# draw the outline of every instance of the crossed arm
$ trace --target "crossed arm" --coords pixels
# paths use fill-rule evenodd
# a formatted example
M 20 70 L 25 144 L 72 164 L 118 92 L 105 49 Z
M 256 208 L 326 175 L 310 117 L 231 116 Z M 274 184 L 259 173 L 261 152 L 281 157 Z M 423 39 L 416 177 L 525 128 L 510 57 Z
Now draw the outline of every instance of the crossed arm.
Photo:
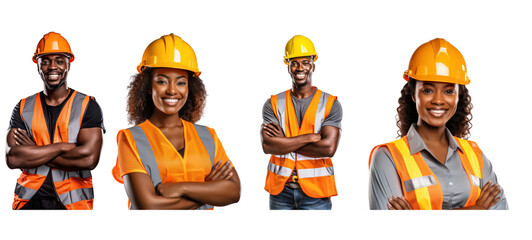
M 159 184 L 154 188 L 151 179 L 147 174 L 135 172 L 124 175 L 123 178 L 127 194 L 131 202 L 136 209 L 195 209 L 205 204 L 217 206 L 222 206 L 238 202 L 240 197 L 240 182 L 236 171 L 232 166 L 230 161 L 228 161 L 220 167 L 222 161 L 218 161 L 212 169 L 209 175 L 205 178 L 205 182 L 189 182 L 167 183 Z
M 35 168 L 44 165 L 51 167 L 69 171 L 84 170 L 91 170 L 95 168 L 99 162 L 100 152 L 102 144 L 102 128 L 94 127 L 96 128 L 86 128 L 80 129 L 77 139 L 77 143 L 57 143 L 41 146 L 37 146 L 33 140 L 25 130 L 17 128 L 11 128 L 8 132 L 7 137 L 6 158 L 6 162 L 9 168 L 13 169 L 18 168 Z
M 333 157 L 337 148 L 340 136 L 340 132 L 339 128 L 332 126 L 323 126 L 320 133 L 314 133 L 301 135 L 294 137 L 286 137 L 278 123 L 270 122 L 271 123 L 262 125 L 261 130 L 261 135 L 262 145 L 264 153 L 269 154 L 281 155 L 293 152 L 310 157 Z

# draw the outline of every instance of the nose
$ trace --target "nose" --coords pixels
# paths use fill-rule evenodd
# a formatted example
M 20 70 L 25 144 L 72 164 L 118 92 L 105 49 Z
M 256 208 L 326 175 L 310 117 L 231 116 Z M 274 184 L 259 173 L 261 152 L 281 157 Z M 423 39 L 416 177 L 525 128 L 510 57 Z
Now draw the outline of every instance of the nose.
M 173 83 L 169 84 L 166 90 L 166 93 L 169 95 L 176 95 L 178 91 L 177 90 L 177 85 Z
M 444 96 L 443 91 L 436 91 L 436 93 L 432 96 L 434 96 L 431 102 L 436 105 L 443 105 L 444 103 Z
M 298 72 L 299 71 L 303 71 L 304 70 L 303 65 L 304 64 L 298 64 L 297 67 Z

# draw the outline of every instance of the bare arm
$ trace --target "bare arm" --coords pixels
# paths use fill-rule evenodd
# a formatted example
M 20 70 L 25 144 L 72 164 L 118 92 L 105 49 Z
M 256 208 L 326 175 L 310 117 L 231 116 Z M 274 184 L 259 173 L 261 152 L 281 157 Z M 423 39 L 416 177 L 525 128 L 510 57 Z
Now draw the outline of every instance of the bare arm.
M 48 163 L 46 164 L 50 167 L 66 170 L 90 170 L 94 169 L 97 165 L 99 161 L 102 144 L 102 129 L 98 127 L 93 128 L 84 128 L 80 130 L 77 138 L 77 142 L 76 147 L 58 156 Z
M 333 157 L 336 151 L 338 144 L 340 136 L 340 132 L 339 128 L 332 126 L 323 126 L 321 129 L 321 139 L 316 142 L 308 144 L 296 150 L 295 152 L 302 155 L 310 157 Z
M 168 210 L 175 209 L 196 209 L 203 205 L 203 203 L 191 200 L 184 197 L 176 197 L 176 198 L 160 196 L 157 193 L 149 176 L 144 173 L 133 172 L 123 176 L 124 184 L 128 197 L 132 204 L 137 209 L 144 209 L 148 210 L 161 209 L 161 210 L 168 209 Z
M 210 174 L 206 177 L 205 182 L 184 182 L 160 184 L 157 188 L 161 195 L 169 197 L 186 197 L 201 202 L 216 206 L 225 206 L 239 201 L 240 197 L 240 183 L 238 175 L 236 171 L 232 166 L 230 161 L 228 161 L 220 168 L 221 161 L 219 161 L 212 169 Z
M 8 167 L 12 169 L 19 168 L 35 168 L 44 165 L 60 155 L 74 148 L 76 144 L 68 143 L 56 143 L 38 147 L 24 130 L 16 128 L 11 128 L 8 132 L 6 141 L 7 145 L 6 148 L 6 162 Z
M 307 134 L 301 135 L 294 137 L 286 137 L 277 123 L 270 122 L 272 123 L 262 125 L 261 130 L 261 137 L 262 145 L 264 153 L 268 154 L 272 154 L 281 155 L 291 153 L 308 144 L 316 142 L 322 139 L 319 134 Z

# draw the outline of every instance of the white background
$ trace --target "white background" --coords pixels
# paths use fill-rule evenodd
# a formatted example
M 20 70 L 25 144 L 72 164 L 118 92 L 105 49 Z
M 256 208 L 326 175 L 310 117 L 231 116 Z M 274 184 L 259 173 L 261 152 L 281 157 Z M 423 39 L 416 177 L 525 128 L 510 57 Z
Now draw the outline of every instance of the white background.
M 102 107 L 107 130 L 99 165 L 93 172 L 95 195 L 94 211 L 63 212 L 59 211 L 12 211 L 13 191 L 19 170 L 9 170 L 3 161 L 0 165 L 0 235 L 13 237 L 85 239 L 104 236 L 144 238 L 148 237 L 191 238 L 258 238 L 262 239 L 301 238 L 316 239 L 395 238 L 429 237 L 439 239 L 478 237 L 499 238 L 532 235 L 524 228 L 530 226 L 530 191 L 528 182 L 531 169 L 530 138 L 530 105 L 532 40 L 530 7 L 525 2 L 505 1 L 504 5 L 497 2 L 427 1 L 348 1 L 289 1 L 252 2 L 244 1 L 123 1 L 95 1 L 73 4 L 68 1 L 40 1 L 20 2 L 2 2 L 0 13 L 1 120 L 7 130 L 12 109 L 20 99 L 42 90 L 43 86 L 31 57 L 40 38 L 49 31 L 60 32 L 69 42 L 76 57 L 67 80 L 70 87 L 95 97 Z M 397 103 L 404 82 L 402 75 L 414 50 L 420 45 L 436 37 L 443 37 L 459 49 L 465 57 L 471 82 L 468 86 L 474 106 L 472 136 L 492 163 L 508 200 L 510 211 L 496 212 L 389 212 L 368 210 L 368 156 L 373 146 L 394 140 L 396 136 L 395 118 Z M 241 178 L 242 192 L 240 202 L 214 211 L 128 211 L 125 190 L 112 177 L 111 170 L 116 160 L 116 132 L 128 126 L 125 108 L 128 82 L 135 73 L 145 47 L 152 41 L 170 32 L 180 36 L 194 48 L 208 93 L 206 113 L 199 123 L 215 128 Z M 338 96 L 344 111 L 342 137 L 334 159 L 338 196 L 333 198 L 333 210 L 322 212 L 268 211 L 268 193 L 263 188 L 269 156 L 263 154 L 260 144 L 259 130 L 262 106 L 269 96 L 290 88 L 291 81 L 282 59 L 285 43 L 296 33 L 312 38 L 319 56 L 313 84 L 323 90 Z

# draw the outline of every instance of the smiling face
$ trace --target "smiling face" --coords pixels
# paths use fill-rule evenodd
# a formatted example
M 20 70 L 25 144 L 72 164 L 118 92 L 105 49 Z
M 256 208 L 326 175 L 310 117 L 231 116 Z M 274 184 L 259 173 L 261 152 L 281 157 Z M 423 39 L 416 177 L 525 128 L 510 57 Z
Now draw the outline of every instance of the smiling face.
M 312 74 L 315 69 L 315 66 L 311 57 L 299 57 L 295 58 L 289 60 L 288 70 L 293 82 L 293 86 L 301 87 L 312 83 Z
M 48 54 L 37 58 L 38 67 L 38 71 L 41 77 L 44 82 L 47 89 L 57 89 L 65 84 L 70 65 L 69 66 L 68 57 L 60 54 Z
M 187 71 L 179 69 L 167 68 L 157 68 L 152 71 L 152 83 L 151 93 L 153 102 L 155 106 L 154 112 L 159 112 L 168 115 L 177 114 L 184 105 L 188 96 L 188 77 L 189 75 Z
M 433 127 L 445 127 L 446 124 L 456 112 L 459 96 L 459 92 L 458 84 L 450 83 L 433 82 L 423 81 L 417 81 L 413 96 L 413 97 L 419 117 L 418 116 L 417 126 L 426 125 Z

